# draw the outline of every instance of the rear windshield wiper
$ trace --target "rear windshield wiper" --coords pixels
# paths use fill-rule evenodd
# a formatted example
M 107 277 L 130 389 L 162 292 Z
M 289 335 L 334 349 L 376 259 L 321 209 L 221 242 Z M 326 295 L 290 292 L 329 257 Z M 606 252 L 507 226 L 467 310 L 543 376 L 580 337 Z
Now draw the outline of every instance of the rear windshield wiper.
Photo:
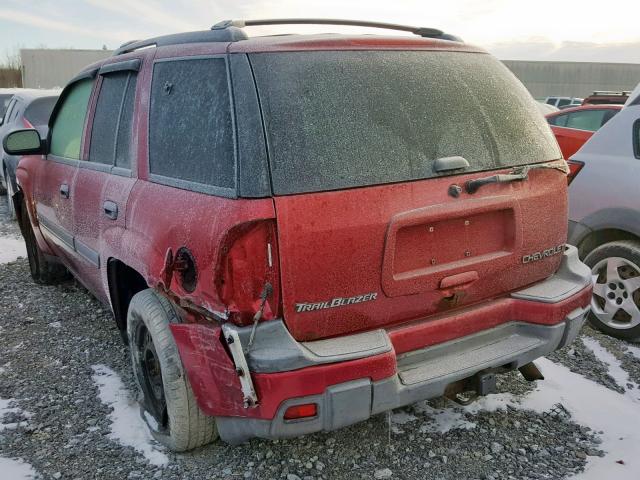
M 493 183 L 506 183 L 518 181 L 523 181 L 527 179 L 529 171 L 537 169 L 555 169 L 561 171 L 566 175 L 569 171 L 566 161 L 562 160 L 561 161 L 551 162 L 541 164 L 527 165 L 513 168 L 509 174 L 499 174 L 491 176 L 468 181 L 466 182 L 465 187 L 467 193 L 472 194 L 476 192 L 482 186 Z

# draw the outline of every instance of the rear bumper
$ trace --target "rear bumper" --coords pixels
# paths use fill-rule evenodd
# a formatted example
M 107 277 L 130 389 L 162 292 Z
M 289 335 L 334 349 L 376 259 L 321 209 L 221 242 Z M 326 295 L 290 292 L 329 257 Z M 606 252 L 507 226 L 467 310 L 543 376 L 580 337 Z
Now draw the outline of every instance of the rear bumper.
M 315 342 L 297 343 L 279 322 L 267 322 L 258 330 L 255 343 L 246 354 L 260 403 L 257 408 L 247 412 L 247 416 L 217 416 L 218 429 L 222 439 L 230 443 L 239 443 L 253 437 L 284 438 L 320 431 L 334 430 L 366 419 L 380 412 L 443 395 L 448 385 L 483 371 L 500 368 L 515 369 L 570 343 L 575 339 L 589 310 L 591 293 L 589 269 L 578 260 L 577 249 L 568 246 L 557 274 L 542 282 L 514 293 L 509 297 L 433 319 L 392 329 Z M 284 413 L 291 405 L 317 403 L 317 417 L 301 420 L 284 420 Z M 237 328 L 242 344 L 246 344 L 248 329 Z
M 588 307 L 575 309 L 562 323 L 552 326 L 536 325 L 519 322 L 508 323 L 480 333 L 404 355 L 398 356 L 398 370 L 394 375 L 378 381 L 362 378 L 328 386 L 321 394 L 290 398 L 282 402 L 273 420 L 236 417 L 217 417 L 217 428 L 222 439 L 230 443 L 240 443 L 254 437 L 259 437 L 272 439 L 293 437 L 314 432 L 335 430 L 367 419 L 373 415 L 422 400 L 442 396 L 448 385 L 487 369 L 503 367 L 515 369 L 570 343 L 575 339 L 583 324 L 588 311 Z M 284 420 L 284 413 L 291 405 L 317 403 L 317 414 L 315 418 L 300 420 Z

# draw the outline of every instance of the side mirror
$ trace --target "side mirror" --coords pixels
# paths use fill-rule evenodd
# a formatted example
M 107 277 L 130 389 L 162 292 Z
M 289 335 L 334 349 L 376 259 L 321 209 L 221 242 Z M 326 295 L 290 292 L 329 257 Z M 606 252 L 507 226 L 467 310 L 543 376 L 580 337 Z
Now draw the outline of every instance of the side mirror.
M 44 145 L 38 132 L 36 129 L 24 129 L 13 131 L 6 135 L 3 141 L 3 148 L 7 154 L 19 156 L 24 155 L 41 154 L 45 153 Z

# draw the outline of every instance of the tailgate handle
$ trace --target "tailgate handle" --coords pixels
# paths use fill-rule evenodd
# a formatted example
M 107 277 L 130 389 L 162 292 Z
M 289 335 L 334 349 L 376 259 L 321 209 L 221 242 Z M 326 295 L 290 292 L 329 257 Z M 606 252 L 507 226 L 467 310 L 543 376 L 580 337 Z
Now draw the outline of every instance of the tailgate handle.
M 479 280 L 479 275 L 477 271 L 469 271 L 442 278 L 438 287 L 442 290 L 450 289 L 458 287 L 467 286 L 475 281 Z

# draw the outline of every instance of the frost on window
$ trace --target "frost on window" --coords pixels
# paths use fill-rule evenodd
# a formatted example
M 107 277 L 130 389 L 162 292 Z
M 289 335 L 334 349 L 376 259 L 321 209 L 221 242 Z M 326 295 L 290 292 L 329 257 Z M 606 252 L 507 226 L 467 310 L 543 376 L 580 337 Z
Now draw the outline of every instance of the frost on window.
M 472 166 L 466 171 L 478 171 L 555 159 L 561 157 L 554 138 L 529 93 L 499 61 L 486 54 L 426 51 L 325 51 L 313 52 L 258 53 L 250 55 L 264 116 L 275 194 L 328 190 L 421 179 L 434 176 L 433 163 L 438 157 L 464 156 Z
M 149 160 L 151 173 L 167 177 L 232 189 L 235 185 L 234 146 L 226 64 L 224 58 L 199 58 L 156 62 L 154 69 L 151 94 L 149 137 Z

